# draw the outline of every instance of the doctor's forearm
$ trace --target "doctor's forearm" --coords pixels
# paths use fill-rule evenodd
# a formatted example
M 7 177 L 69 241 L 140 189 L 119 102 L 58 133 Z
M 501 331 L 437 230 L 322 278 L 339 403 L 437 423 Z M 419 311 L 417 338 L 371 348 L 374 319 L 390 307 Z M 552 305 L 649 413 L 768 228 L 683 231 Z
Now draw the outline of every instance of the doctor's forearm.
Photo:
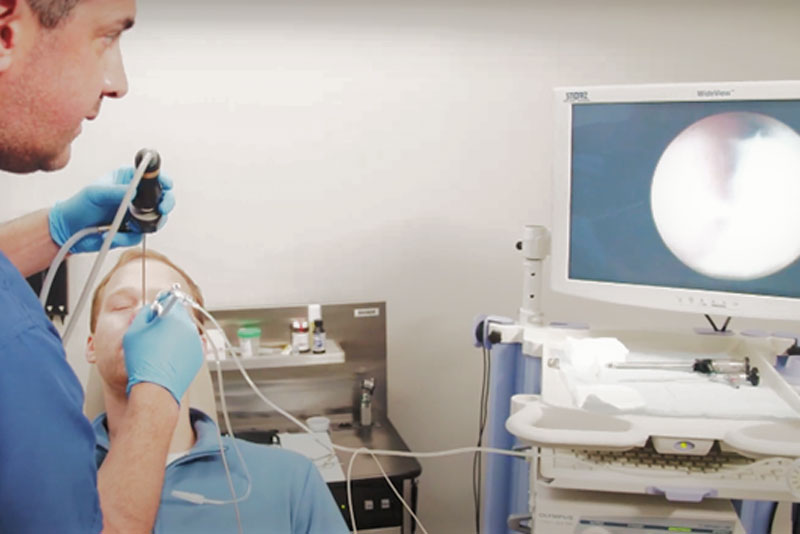
M 18 218 L 0 225 L 0 249 L 17 269 L 26 277 L 47 268 L 59 250 L 58 245 L 52 240 L 49 227 L 48 210 L 43 209 Z
M 124 420 L 113 440 L 110 450 L 98 473 L 98 488 L 103 515 L 105 534 L 127 533 L 151 533 L 159 507 L 167 455 L 178 416 L 178 406 L 169 392 L 160 386 L 149 383 L 140 383 L 132 388 Z

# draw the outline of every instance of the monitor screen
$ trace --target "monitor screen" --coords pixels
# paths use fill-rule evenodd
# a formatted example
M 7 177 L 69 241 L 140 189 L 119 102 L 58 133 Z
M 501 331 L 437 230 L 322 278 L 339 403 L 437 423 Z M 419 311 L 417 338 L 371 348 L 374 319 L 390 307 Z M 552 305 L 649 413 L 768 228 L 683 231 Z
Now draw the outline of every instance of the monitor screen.
M 800 83 L 763 82 L 746 84 L 690 84 L 557 90 L 558 126 L 553 235 L 553 279 L 555 288 L 586 297 L 657 308 L 787 319 L 786 314 L 800 311 Z

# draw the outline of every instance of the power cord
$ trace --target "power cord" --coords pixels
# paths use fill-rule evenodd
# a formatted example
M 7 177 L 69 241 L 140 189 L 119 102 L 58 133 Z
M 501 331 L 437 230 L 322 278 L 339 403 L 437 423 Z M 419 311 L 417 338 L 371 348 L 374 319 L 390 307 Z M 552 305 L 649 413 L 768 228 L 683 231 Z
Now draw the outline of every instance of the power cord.
M 482 447 L 484 433 L 488 417 L 488 405 L 491 365 L 491 352 L 483 344 L 482 351 L 483 363 L 482 384 L 479 411 L 479 427 L 477 443 L 478 448 Z M 475 520 L 475 528 L 476 534 L 480 534 L 481 499 L 482 471 L 482 454 L 476 451 L 473 457 L 473 489 Z

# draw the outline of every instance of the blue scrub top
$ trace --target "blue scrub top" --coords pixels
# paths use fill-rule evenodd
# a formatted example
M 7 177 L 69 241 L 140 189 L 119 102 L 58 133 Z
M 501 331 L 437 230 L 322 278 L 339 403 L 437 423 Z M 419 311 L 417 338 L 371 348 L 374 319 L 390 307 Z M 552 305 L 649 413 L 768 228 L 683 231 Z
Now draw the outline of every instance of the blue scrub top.
M 27 282 L 5 256 L 0 251 L 0 533 L 26 534 L 71 533 L 79 534 L 96 533 L 102 531 L 102 518 L 96 486 L 97 474 L 94 458 L 95 439 L 91 425 L 83 414 L 83 389 L 67 361 L 59 334 L 47 317 Z

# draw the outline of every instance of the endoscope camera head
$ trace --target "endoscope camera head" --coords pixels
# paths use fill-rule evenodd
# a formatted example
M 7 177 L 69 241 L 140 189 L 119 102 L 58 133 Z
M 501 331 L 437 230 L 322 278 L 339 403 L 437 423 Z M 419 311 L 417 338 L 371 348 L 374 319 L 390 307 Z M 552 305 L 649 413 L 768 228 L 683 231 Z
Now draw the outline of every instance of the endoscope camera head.
M 138 151 L 135 157 L 135 167 L 138 168 L 145 156 L 149 153 L 151 158 L 137 187 L 137 191 L 129 209 L 129 215 L 139 230 L 144 233 L 152 233 L 157 230 L 161 215 L 158 205 L 162 195 L 162 189 L 159 179 L 161 159 L 157 151 L 145 148 Z

